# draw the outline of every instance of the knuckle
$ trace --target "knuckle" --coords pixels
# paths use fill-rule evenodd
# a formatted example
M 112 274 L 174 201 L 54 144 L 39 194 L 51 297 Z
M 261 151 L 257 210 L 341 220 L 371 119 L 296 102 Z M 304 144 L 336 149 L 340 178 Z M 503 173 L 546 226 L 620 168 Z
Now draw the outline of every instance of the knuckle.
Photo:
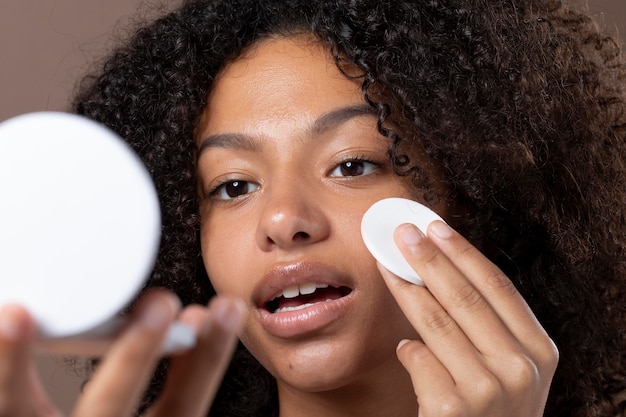
M 422 266 L 426 269 L 433 270 L 438 268 L 441 263 L 443 254 L 437 250 L 431 249 L 425 252 L 419 257 L 419 261 Z
M 458 249 L 457 249 L 455 257 L 459 258 L 466 257 L 474 257 L 477 250 L 474 246 L 469 243 L 470 242 L 463 241 Z
M 535 363 L 526 355 L 512 355 L 509 359 L 507 372 L 511 387 L 512 387 L 515 392 L 526 391 L 531 387 L 535 386 L 539 379 L 539 372 Z
M 475 393 L 475 397 L 485 402 L 491 403 L 493 399 L 498 398 L 501 394 L 502 390 L 502 386 L 500 382 L 494 375 L 490 374 L 483 375 L 472 383 L 475 385 L 473 387 Z
M 450 302 L 455 306 L 470 311 L 479 311 L 486 307 L 487 303 L 479 292 L 470 284 L 466 283 L 456 290 L 451 292 L 449 296 Z
M 446 335 L 451 333 L 454 329 L 456 325 L 452 318 L 445 310 L 441 309 L 437 309 L 425 314 L 422 319 L 423 324 L 427 331 L 438 334 L 442 335 Z
M 553 373 L 556 369 L 559 361 L 560 355 L 558 348 L 552 339 L 546 337 L 546 342 L 539 350 L 537 357 L 537 362 L 540 369 Z
M 505 293 L 505 295 L 513 295 L 517 293 L 517 289 L 511 280 L 498 268 L 493 264 L 486 273 L 484 277 L 484 283 L 486 287 L 492 289 L 496 289 L 500 291 Z
M 467 415 L 467 408 L 464 401 L 458 395 L 448 395 L 442 398 L 440 397 L 434 401 L 430 401 L 426 404 L 420 403 L 420 411 L 424 411 L 424 416 L 443 417 L 461 417 Z

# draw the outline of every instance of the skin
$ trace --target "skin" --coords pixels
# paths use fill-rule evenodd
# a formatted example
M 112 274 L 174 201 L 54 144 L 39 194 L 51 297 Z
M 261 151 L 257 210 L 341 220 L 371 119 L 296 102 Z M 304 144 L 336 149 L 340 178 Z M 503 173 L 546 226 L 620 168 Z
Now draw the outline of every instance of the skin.
M 260 43 L 222 70 L 215 84 L 198 132 L 203 259 L 216 291 L 238 297 L 248 305 L 249 317 L 241 338 L 248 348 L 278 380 L 281 416 L 416 415 L 416 394 L 422 415 L 460 414 L 493 415 L 519 409 L 525 416 L 541 414 L 558 355 L 554 346 L 508 279 L 446 226 L 437 239 L 417 239 L 412 228 L 397 239 L 419 273 L 435 279 L 431 291 L 402 282 L 383 269 L 384 280 L 360 238 L 360 220 L 367 207 L 383 197 L 410 197 L 403 181 L 392 174 L 386 162 L 386 142 L 376 131 L 376 118 L 369 113 L 343 118 L 316 129 L 328 115 L 364 104 L 358 85 L 338 72 L 325 50 L 307 37 L 271 39 Z M 331 320 L 318 319 L 339 302 L 321 302 L 294 313 L 268 314 L 265 300 L 296 283 L 323 282 L 337 280 L 352 290 Z M 403 339 L 416 339 L 397 348 L 400 361 L 409 372 L 413 388 L 396 358 L 396 346 Z M 359 164 L 364 170 L 346 171 L 345 161 Z M 434 207 L 445 219 L 449 214 L 444 206 Z M 286 323 L 298 320 L 297 332 Z M 525 346 L 521 340 L 532 340 L 532 346 Z
M 363 389 L 370 391 L 380 408 L 416 408 L 408 378 L 395 356 L 395 347 L 402 338 L 417 336 L 387 289 L 360 236 L 360 219 L 367 208 L 381 198 L 392 196 L 410 196 L 405 186 L 391 171 L 387 162 L 387 142 L 376 130 L 376 118 L 364 104 L 356 83 L 346 80 L 327 59 L 324 51 L 304 38 L 292 41 L 267 41 L 255 47 L 221 73 L 212 92 L 198 137 L 201 150 L 198 161 L 201 194 L 205 197 L 201 207 L 203 256 L 208 273 L 217 292 L 238 297 L 248 304 L 250 315 L 241 338 L 247 347 L 278 380 L 283 415 L 296 415 L 299 408 L 314 409 L 331 398 L 354 398 L 355 402 L 342 400 L 342 413 L 360 406 Z M 273 288 L 266 297 L 297 283 L 332 283 L 336 280 L 352 289 L 333 320 L 321 326 L 313 323 L 327 311 L 323 302 L 301 312 L 309 316 L 290 335 L 276 334 L 264 327 L 263 314 L 267 315 L 257 294 L 269 285 Z M 328 116 L 356 107 L 364 109 L 328 122 Z M 361 169 L 363 174 L 354 175 L 346 168 L 349 161 Z M 243 191 L 228 192 L 234 181 L 244 182 Z M 278 270 L 283 272 L 268 280 L 267 276 Z M 246 262 L 223 262 L 224 259 L 239 259 Z M 361 416 L 368 412 L 364 406 Z
M 168 292 L 153 290 L 140 299 L 125 331 L 113 345 L 76 405 L 73 416 L 130 416 L 160 354 L 159 345 L 175 317 L 195 328 L 199 341 L 197 347 L 174 358 L 164 393 L 147 415 L 154 416 L 205 416 L 233 349 L 238 331 L 248 348 L 277 377 L 282 417 L 327 416 L 541 416 L 559 356 L 555 347 L 510 281 L 469 243 L 442 222 L 431 223 L 426 236 L 408 224 L 397 228 L 395 242 L 428 288 L 408 284 L 376 264 L 360 241 L 359 220 L 371 203 L 383 197 L 411 195 L 402 180 L 392 174 L 386 162 L 386 142 L 375 130 L 375 118 L 364 109 L 358 86 L 338 73 L 324 50 L 306 37 L 265 40 L 226 67 L 218 77 L 197 132 L 202 228 L 202 250 L 207 270 L 219 295 L 207 307 L 191 306 L 181 311 L 178 301 Z M 27 312 L 16 305 L 0 308 L 0 416 L 59 416 L 34 373 L 32 359 L 36 329 Z M 290 286 L 315 281 L 343 286 L 342 299 L 322 302 L 294 313 L 269 314 L 265 301 Z M 444 206 L 434 207 L 444 219 L 450 215 Z
M 175 415 L 194 417 L 204 416 L 216 392 L 237 340 L 237 333 L 245 318 L 245 310 L 239 300 L 226 297 L 215 297 L 207 307 L 190 306 L 181 311 L 180 304 L 174 295 L 162 290 L 152 290 L 139 300 L 124 331 L 103 358 L 101 365 L 85 387 L 71 415 L 76 417 L 85 416 L 131 416 L 161 355 L 160 347 L 169 327 L 175 318 L 193 328 L 197 336 L 196 347 L 171 359 L 172 367 L 166 387 L 160 399 L 146 414 L 152 417 L 163 417 Z M 58 409 L 43 390 L 32 359 L 35 348 L 36 326 L 26 310 L 17 305 L 5 305 L 0 311 L 0 415 L 15 417 L 58 417 L 62 415 Z

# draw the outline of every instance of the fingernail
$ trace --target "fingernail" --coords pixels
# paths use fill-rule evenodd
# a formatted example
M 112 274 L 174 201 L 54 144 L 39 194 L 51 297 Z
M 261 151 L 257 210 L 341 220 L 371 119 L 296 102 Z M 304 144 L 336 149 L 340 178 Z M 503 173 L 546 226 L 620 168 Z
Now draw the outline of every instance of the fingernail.
M 176 297 L 171 296 L 166 300 L 153 300 L 141 310 L 139 319 L 143 326 L 153 329 L 160 329 L 168 325 L 175 313 L 180 307 L 180 303 Z
M 399 236 L 402 242 L 407 245 L 410 246 L 416 245 L 424 236 L 422 232 L 415 226 L 411 224 L 404 224 L 399 226 L 398 230 Z
M 232 330 L 238 328 L 246 311 L 246 307 L 242 300 L 235 299 L 228 302 L 224 301 L 217 303 L 216 307 L 215 316 L 216 320 L 220 323 L 222 327 Z
M 436 236 L 442 239 L 446 239 L 452 236 L 453 231 L 445 222 L 441 221 L 433 221 L 429 227 L 430 231 Z
M 20 339 L 23 335 L 25 331 L 23 324 L 20 319 L 16 314 L 15 307 L 9 305 L 5 305 L 0 311 L 0 335 L 3 339 L 11 341 L 15 341 Z
M 402 340 L 398 343 L 398 344 L 396 348 L 396 352 L 398 350 L 404 345 L 410 341 L 408 339 L 404 339 Z

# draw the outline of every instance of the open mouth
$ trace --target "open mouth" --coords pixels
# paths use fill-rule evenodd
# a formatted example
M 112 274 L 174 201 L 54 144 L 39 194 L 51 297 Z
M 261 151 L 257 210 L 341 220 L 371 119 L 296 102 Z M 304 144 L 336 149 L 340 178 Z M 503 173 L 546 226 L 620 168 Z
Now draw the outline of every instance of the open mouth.
M 336 287 L 325 284 L 308 283 L 301 285 L 297 285 L 287 288 L 280 294 L 265 304 L 265 308 L 271 313 L 279 313 L 299 310 L 310 307 L 316 304 L 336 300 L 350 294 L 351 289 L 343 286 Z

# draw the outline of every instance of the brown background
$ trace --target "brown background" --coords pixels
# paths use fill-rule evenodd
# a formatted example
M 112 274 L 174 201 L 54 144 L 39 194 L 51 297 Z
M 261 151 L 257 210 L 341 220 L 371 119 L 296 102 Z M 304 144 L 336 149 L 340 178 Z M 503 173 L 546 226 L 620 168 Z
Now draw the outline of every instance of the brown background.
M 152 15 L 154 9 L 170 8 L 178 4 L 180 0 L 0 0 L 0 121 L 18 114 L 40 110 L 65 110 L 77 79 L 115 42 L 111 40 L 124 35 L 124 28 L 131 24 L 136 16 Z M 43 356 L 38 359 L 40 371 L 47 389 L 63 410 L 69 410 L 78 390 L 81 380 L 58 358 Z M 588 7 L 602 22 L 621 35 L 626 35 L 626 0 L 587 0 Z

